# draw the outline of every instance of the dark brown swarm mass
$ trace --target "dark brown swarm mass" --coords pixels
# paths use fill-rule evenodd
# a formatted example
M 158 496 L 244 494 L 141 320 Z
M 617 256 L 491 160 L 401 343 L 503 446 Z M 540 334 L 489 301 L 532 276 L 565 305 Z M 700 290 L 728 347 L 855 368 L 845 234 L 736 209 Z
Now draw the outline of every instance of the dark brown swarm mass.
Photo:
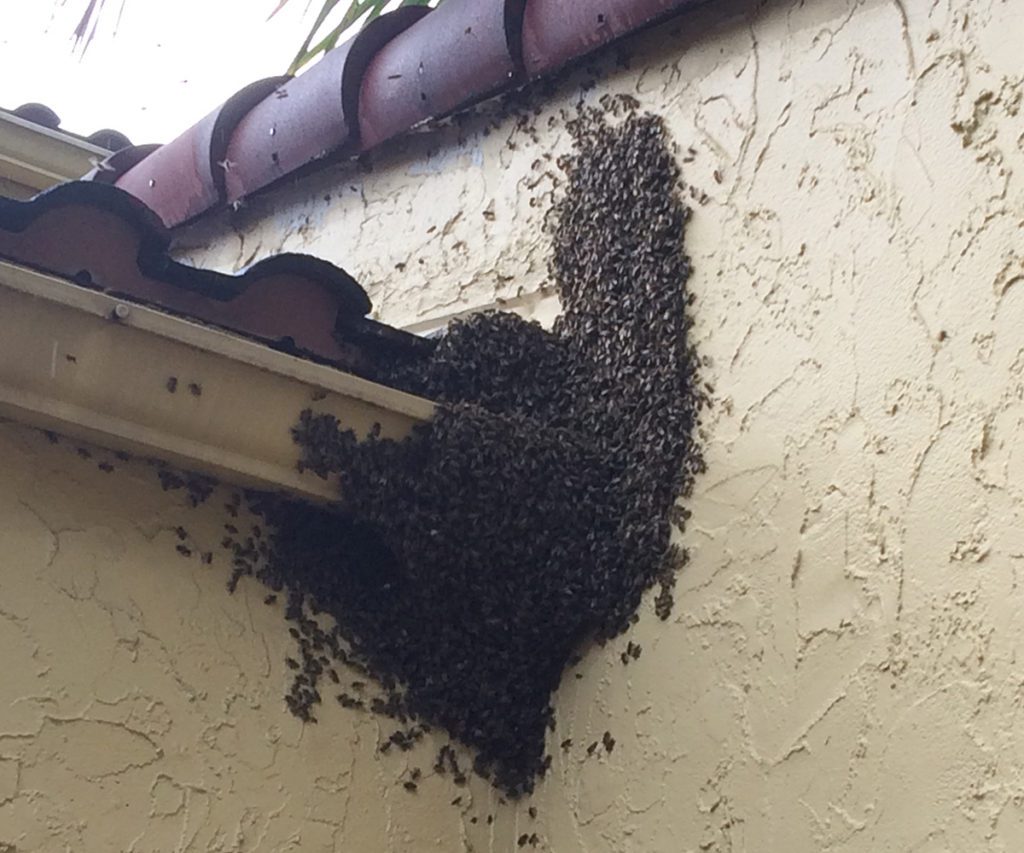
M 568 179 L 564 196 L 551 213 L 552 273 L 564 311 L 550 333 L 511 314 L 485 313 L 453 325 L 426 360 L 394 370 L 390 383 L 440 402 L 436 418 L 404 441 L 358 440 L 329 417 L 304 412 L 294 434 L 304 449 L 304 466 L 321 474 L 340 472 L 349 519 L 291 504 L 271 503 L 263 510 L 273 525 L 269 558 L 258 574 L 274 588 L 289 588 L 288 616 L 298 622 L 304 662 L 288 700 L 293 712 L 309 718 L 326 681 L 322 676 L 338 655 L 373 676 L 390 698 L 377 711 L 439 727 L 477 752 L 476 770 L 513 796 L 529 790 L 551 761 L 544 754 L 546 728 L 554 726 L 551 697 L 572 657 L 588 642 L 612 637 L 629 627 L 644 592 L 661 581 L 657 612 L 665 617 L 671 604 L 671 578 L 679 559 L 670 546 L 671 509 L 704 465 L 694 434 L 705 398 L 698 385 L 685 286 L 691 269 L 682 245 L 688 212 L 679 198 L 679 172 L 659 118 L 630 111 L 615 123 L 593 109 L 572 124 L 576 151 L 560 163 Z M 304 601 L 334 617 L 338 627 L 326 633 L 302 611 Z

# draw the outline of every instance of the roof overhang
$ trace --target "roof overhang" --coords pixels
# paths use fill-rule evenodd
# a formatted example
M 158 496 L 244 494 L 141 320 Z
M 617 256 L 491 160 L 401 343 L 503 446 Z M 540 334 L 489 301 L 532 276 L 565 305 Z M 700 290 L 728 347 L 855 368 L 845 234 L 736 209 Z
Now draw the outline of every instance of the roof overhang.
M 337 500 L 338 483 L 298 471 L 299 449 L 292 440 L 291 430 L 303 409 L 330 414 L 362 436 L 378 423 L 384 436 L 400 437 L 433 415 L 434 403 L 267 347 L 247 339 L 103 293 L 16 264 L 0 261 L 0 415 L 116 450 L 158 459 L 246 487 L 285 491 L 310 500 Z
M 27 188 L 30 195 L 69 180 L 75 180 L 86 174 L 112 152 L 64 133 L 46 128 L 4 112 L 0 112 L 0 181 Z
M 178 227 L 220 207 L 235 204 L 286 179 L 290 181 L 329 164 L 363 154 L 400 135 L 541 78 L 630 33 L 652 25 L 708 0 L 447 0 L 434 8 L 407 6 L 380 15 L 298 77 L 263 80 L 250 84 L 171 142 L 150 150 L 126 149 L 100 164 L 88 179 L 112 183 L 144 202 L 168 228 Z

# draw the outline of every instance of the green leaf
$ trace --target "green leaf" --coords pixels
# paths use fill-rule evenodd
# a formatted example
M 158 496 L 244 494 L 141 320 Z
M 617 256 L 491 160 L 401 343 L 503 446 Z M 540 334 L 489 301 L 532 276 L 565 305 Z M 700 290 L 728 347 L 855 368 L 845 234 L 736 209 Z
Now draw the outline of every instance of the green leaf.
M 312 47 L 310 46 L 327 18 L 334 10 L 341 0 L 325 0 L 321 9 L 312 27 L 288 69 L 288 74 L 294 74 L 320 55 L 334 48 L 342 36 L 365 16 L 362 27 L 381 16 L 390 0 L 350 0 L 340 23 L 333 28 Z M 437 5 L 442 0 L 401 0 L 400 7 Z M 277 13 L 289 0 L 281 0 L 273 14 Z
M 362 27 L 381 15 L 389 4 L 389 0 L 322 0 L 322 4 L 312 26 L 291 63 L 287 73 L 293 74 L 322 54 L 334 48 L 342 37 L 347 34 L 362 19 Z M 96 31 L 97 23 L 102 16 L 106 0 L 82 0 L 85 4 L 83 14 L 74 32 L 75 44 L 86 50 Z M 322 37 L 320 31 L 328 18 L 342 2 L 346 3 L 341 21 Z M 435 6 L 442 0 L 400 0 L 399 7 L 420 6 Z M 267 20 L 276 16 L 292 0 L 278 0 Z M 123 10 L 126 0 L 122 0 L 118 18 Z

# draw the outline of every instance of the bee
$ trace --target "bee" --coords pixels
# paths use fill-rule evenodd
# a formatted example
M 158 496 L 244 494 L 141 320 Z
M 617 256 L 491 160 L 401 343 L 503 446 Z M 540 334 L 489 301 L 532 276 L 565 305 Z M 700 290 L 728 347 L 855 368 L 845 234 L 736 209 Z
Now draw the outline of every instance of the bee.
M 158 479 L 164 491 L 176 490 L 182 488 L 185 484 L 184 479 L 172 472 L 166 469 L 161 469 L 158 473 Z

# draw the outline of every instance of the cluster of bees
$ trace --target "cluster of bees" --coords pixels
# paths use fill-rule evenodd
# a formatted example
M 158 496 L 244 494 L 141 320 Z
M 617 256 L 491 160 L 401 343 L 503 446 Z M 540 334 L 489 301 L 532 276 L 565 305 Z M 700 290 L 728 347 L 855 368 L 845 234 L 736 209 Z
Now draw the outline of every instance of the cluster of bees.
M 556 727 L 551 699 L 565 671 L 589 644 L 619 635 L 634 622 L 644 593 L 660 584 L 655 609 L 663 619 L 671 612 L 673 578 L 683 556 L 669 543 L 672 529 L 686 521 L 675 502 L 686 497 L 704 465 L 696 431 L 709 389 L 700 383 L 690 332 L 689 262 L 682 245 L 689 212 L 679 197 L 680 173 L 661 120 L 618 102 L 615 110 L 584 110 L 571 125 L 576 149 L 561 161 L 566 186 L 547 223 L 552 243 L 550 270 L 564 310 L 551 332 L 504 312 L 482 314 L 454 324 L 423 359 L 395 366 L 386 381 L 440 402 L 437 417 L 404 440 L 358 439 L 329 416 L 303 411 L 294 432 L 308 470 L 341 475 L 344 513 L 265 496 L 250 496 L 250 507 L 266 520 L 266 534 L 224 537 L 236 560 L 232 583 L 250 573 L 287 598 L 285 613 L 298 646 L 287 707 L 309 721 L 330 693 L 343 707 L 385 715 L 401 727 L 383 748 L 407 749 L 434 726 L 474 751 L 473 769 L 511 797 L 529 792 L 552 763 L 544 744 Z M 464 784 L 466 772 L 446 745 L 434 769 Z M 641 647 L 630 642 L 622 663 L 636 661 Z M 616 741 L 607 732 L 599 744 L 610 754 Z M 419 779 L 403 782 L 413 792 Z

